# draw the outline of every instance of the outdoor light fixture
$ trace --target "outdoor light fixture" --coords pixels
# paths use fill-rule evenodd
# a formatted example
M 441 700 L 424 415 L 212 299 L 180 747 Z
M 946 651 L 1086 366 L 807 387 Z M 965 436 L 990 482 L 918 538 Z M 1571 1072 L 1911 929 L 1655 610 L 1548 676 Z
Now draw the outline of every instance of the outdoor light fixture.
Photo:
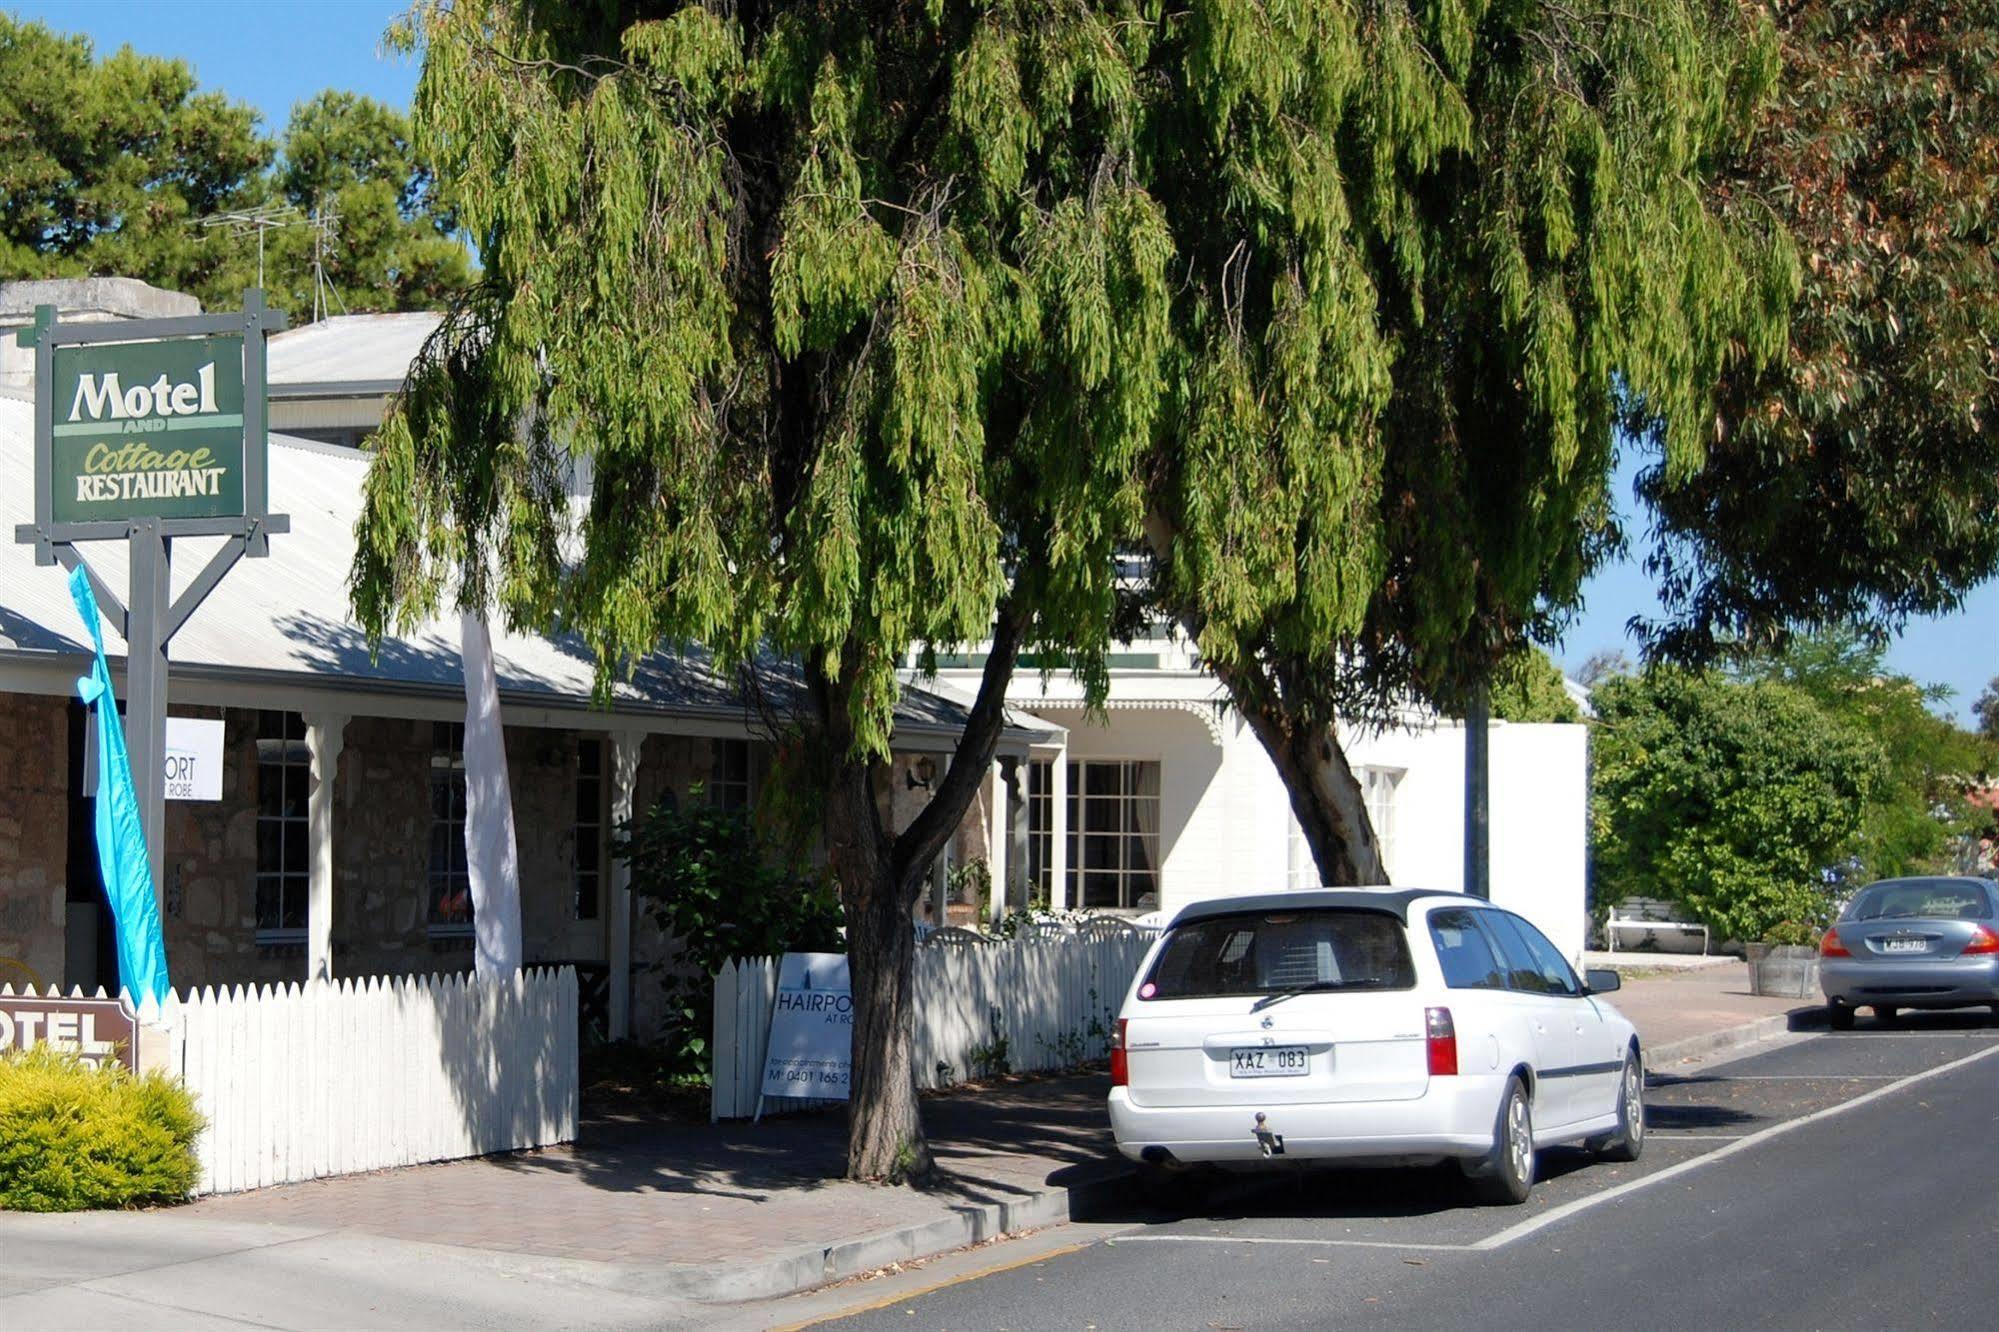
M 936 774 L 936 766 L 933 759 L 927 755 L 917 757 L 906 774 L 906 781 L 909 789 L 930 789 Z

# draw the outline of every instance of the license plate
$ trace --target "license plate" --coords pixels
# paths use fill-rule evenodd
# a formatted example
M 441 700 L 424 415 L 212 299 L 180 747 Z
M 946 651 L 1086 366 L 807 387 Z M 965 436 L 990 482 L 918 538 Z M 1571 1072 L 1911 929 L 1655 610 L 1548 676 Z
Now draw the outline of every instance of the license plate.
M 1926 951 L 1927 942 L 1920 939 L 1890 939 L 1883 942 L 1883 951 L 1891 953 L 1910 953 Z
M 1230 1076 L 1237 1078 L 1302 1076 L 1309 1072 L 1307 1046 L 1273 1046 L 1269 1047 L 1239 1047 L 1231 1049 Z

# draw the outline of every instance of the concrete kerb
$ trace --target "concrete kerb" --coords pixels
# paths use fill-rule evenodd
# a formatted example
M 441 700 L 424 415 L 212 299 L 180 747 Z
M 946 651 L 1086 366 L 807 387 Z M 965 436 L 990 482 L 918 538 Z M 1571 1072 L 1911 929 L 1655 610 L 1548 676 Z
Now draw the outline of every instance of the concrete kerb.
M 1054 1186 L 1002 1202 L 967 1204 L 954 1207 L 949 1215 L 827 1245 L 802 1247 L 728 1265 L 604 1263 L 562 1260 L 551 1265 L 570 1278 L 636 1295 L 706 1304 L 730 1304 L 782 1297 L 900 1263 L 930 1258 L 1003 1235 L 1076 1219 L 1106 1205 L 1126 1188 L 1131 1171 L 1122 1170 L 1072 1186 Z

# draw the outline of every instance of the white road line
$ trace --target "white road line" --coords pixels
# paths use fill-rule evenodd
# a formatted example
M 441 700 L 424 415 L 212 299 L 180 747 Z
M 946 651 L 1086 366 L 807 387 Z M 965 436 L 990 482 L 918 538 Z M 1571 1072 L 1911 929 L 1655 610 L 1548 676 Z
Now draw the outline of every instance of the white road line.
M 1121 1236 L 1104 1242 L 1113 1247 L 1130 1243 L 1203 1243 L 1241 1245 L 1323 1247 L 1359 1247 L 1462 1252 L 1470 1251 L 1474 1246 L 1436 1243 L 1404 1242 L 1381 1240 L 1346 1240 L 1282 1237 L 1239 1237 L 1212 1235 L 1146 1234 Z
M 1797 1074 L 1775 1075 L 1731 1075 L 1720 1074 L 1709 1077 L 1677 1078 L 1670 1075 L 1662 1075 L 1667 1079 L 1655 1085 L 1661 1089 L 1668 1088 L 1678 1085 L 1698 1085 L 1720 1082 L 1809 1080 L 1814 1081 L 1839 1081 L 1888 1080 L 1903 1076 L 1898 1074 Z
M 1657 1142 L 1676 1141 L 1738 1141 L 1748 1135 L 1738 1134 L 1695 1134 L 1681 1133 L 1669 1130 L 1653 1130 L 1652 1140 Z
M 1871 1090 L 1845 1102 L 1758 1131 L 1717 1150 L 1582 1199 L 1575 1200 L 1468 1246 L 1476 1250 L 1494 1250 L 1588 1209 L 1705 1166 L 1773 1138 L 1857 1108 L 1921 1082 L 1942 1076 L 1999 1052 L 1999 1046 L 1990 1046 L 1967 1056 Z

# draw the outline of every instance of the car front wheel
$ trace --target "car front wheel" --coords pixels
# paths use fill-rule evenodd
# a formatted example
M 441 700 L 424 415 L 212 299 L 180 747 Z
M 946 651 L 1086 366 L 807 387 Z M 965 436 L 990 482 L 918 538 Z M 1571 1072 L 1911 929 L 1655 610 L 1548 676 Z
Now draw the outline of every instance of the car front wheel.
M 1638 1052 L 1634 1049 L 1627 1052 L 1621 1077 L 1618 1105 L 1618 1132 L 1598 1154 L 1605 1160 L 1621 1162 L 1637 1161 L 1642 1153 L 1646 1134 L 1643 1066 Z
M 1829 1000 L 1827 1006 L 1827 1015 L 1830 1028 L 1836 1031 L 1850 1031 L 1854 1029 L 1856 1012 L 1853 1006 L 1836 1000 Z
M 1474 1193 L 1482 1202 L 1499 1205 L 1516 1205 L 1527 1201 L 1534 1179 L 1535 1161 L 1531 1104 L 1521 1079 L 1516 1076 L 1508 1079 L 1495 1126 L 1495 1138 L 1493 1152 L 1471 1168 L 1477 1171 L 1471 1180 Z

